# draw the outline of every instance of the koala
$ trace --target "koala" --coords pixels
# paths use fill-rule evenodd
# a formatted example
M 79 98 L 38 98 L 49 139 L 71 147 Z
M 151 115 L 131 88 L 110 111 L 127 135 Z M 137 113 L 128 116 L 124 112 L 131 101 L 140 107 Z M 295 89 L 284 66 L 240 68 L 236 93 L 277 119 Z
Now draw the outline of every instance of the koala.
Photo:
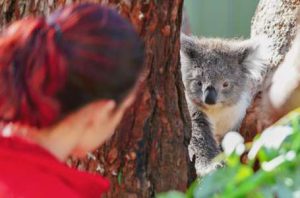
M 220 150 L 219 144 L 222 137 L 229 131 L 238 131 L 247 109 L 252 99 L 255 88 L 259 83 L 263 77 L 265 65 L 265 53 L 260 44 L 262 39 L 234 40 L 228 40 L 204 38 L 182 35 L 181 38 L 181 52 L 180 50 L 182 79 L 185 89 L 185 94 L 192 122 L 192 136 L 189 148 L 190 159 L 195 158 L 195 164 L 197 175 L 202 176 L 223 165 L 222 163 L 212 161 L 218 154 Z

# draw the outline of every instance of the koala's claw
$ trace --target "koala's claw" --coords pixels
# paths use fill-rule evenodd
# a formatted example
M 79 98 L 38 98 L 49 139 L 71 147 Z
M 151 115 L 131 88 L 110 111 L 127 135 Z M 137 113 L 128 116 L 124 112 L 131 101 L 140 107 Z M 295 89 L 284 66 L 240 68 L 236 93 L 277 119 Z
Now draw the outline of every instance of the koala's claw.
M 223 168 L 225 166 L 225 162 L 223 161 L 219 162 L 215 164 L 215 169 Z
M 198 176 L 202 177 L 207 175 L 213 172 L 218 169 L 223 168 L 225 166 L 225 162 L 223 161 L 219 162 L 213 162 L 207 165 L 203 166 L 197 166 L 196 164 L 196 172 Z

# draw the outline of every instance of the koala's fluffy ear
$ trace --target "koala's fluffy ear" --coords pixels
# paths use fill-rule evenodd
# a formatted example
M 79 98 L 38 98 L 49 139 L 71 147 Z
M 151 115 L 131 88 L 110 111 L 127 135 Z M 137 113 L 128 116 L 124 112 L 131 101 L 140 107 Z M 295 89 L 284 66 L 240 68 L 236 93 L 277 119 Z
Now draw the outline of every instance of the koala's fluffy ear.
M 255 39 L 251 39 L 244 41 L 239 45 L 238 50 L 238 61 L 246 72 L 248 73 L 250 78 L 256 81 L 261 81 L 264 76 L 266 70 L 269 63 L 269 60 L 271 56 L 271 53 L 269 48 L 270 46 L 270 40 L 265 38 L 253 38 Z
M 187 58 L 192 59 L 196 57 L 197 57 L 197 50 L 196 52 L 197 47 L 196 42 L 195 44 L 194 38 L 186 35 L 182 33 L 181 34 L 180 38 L 181 46 L 181 53 L 183 53 Z

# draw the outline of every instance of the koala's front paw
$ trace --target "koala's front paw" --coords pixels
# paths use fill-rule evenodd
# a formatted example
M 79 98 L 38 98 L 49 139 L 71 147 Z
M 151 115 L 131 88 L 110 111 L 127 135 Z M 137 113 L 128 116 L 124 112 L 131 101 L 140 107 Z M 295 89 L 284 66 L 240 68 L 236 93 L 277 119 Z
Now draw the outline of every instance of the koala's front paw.
M 220 161 L 222 162 L 217 162 L 212 164 L 216 167 L 215 168 L 214 170 L 221 168 L 223 168 L 225 166 L 225 162 L 224 161 Z
M 197 165 L 196 163 L 196 172 L 199 177 L 202 177 L 207 175 L 220 168 L 224 167 L 225 165 L 224 161 L 219 161 L 221 162 L 212 162 L 208 164 L 204 165 Z

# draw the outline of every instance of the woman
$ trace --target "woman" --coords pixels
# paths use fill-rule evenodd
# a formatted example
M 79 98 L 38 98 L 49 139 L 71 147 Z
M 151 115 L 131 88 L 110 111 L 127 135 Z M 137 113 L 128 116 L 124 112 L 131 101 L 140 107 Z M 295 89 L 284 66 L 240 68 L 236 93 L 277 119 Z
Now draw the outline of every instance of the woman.
M 86 3 L 74 5 L 58 10 L 47 18 L 28 18 L 14 23 L 5 31 L 0 39 L 0 134 L 0 197 L 99 197 L 101 193 L 107 191 L 109 185 L 107 181 L 99 176 L 77 171 L 66 166 L 64 162 L 69 155 L 82 156 L 96 148 L 112 135 L 127 107 L 131 105 L 135 96 L 135 85 L 143 64 L 143 46 L 141 41 L 131 25 L 114 11 L 95 4 Z

